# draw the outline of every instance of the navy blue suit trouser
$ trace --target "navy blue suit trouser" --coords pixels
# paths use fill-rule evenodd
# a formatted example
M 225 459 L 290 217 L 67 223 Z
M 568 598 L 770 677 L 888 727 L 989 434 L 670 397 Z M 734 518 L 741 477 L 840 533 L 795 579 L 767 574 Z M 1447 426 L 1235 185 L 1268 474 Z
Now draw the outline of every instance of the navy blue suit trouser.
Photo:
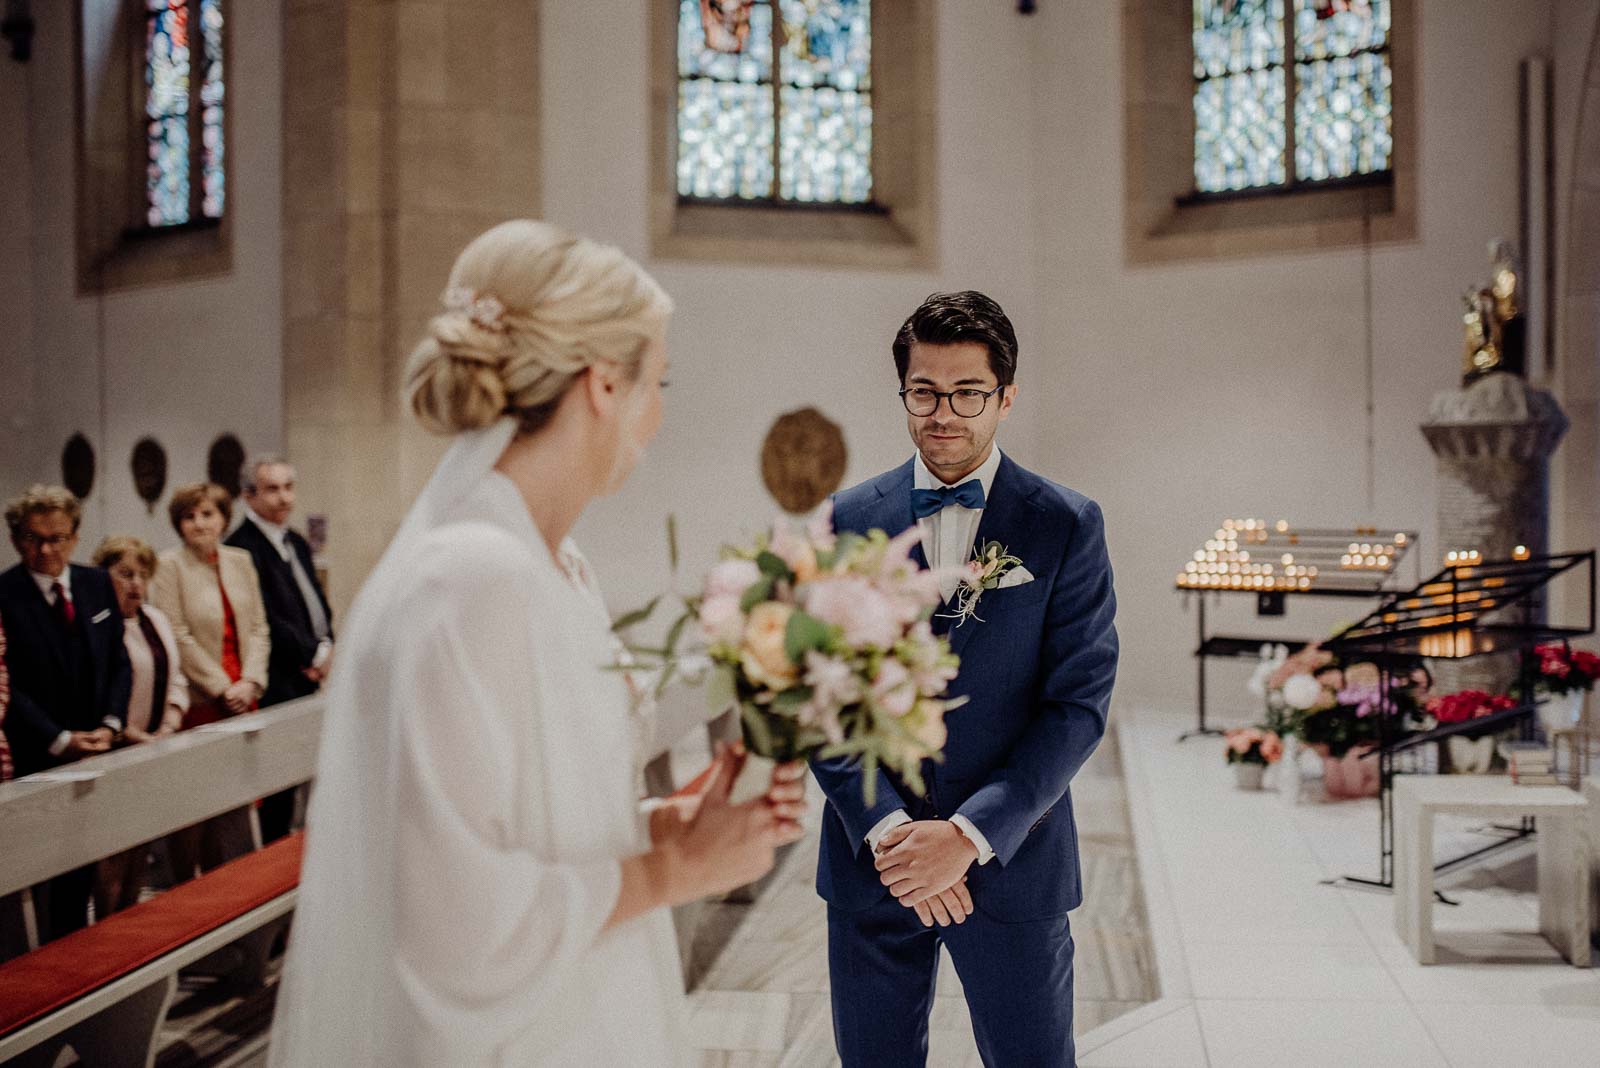
M 829 905 L 829 961 L 835 1040 L 844 1068 L 924 1068 L 940 949 L 948 950 L 962 985 L 980 1053 L 988 1068 L 1071 1068 L 1076 1064 L 1072 1025 L 1073 946 L 1068 915 L 1021 923 L 1001 923 L 978 910 L 958 926 L 924 928 L 914 912 L 889 897 L 861 912 L 847 912 Z

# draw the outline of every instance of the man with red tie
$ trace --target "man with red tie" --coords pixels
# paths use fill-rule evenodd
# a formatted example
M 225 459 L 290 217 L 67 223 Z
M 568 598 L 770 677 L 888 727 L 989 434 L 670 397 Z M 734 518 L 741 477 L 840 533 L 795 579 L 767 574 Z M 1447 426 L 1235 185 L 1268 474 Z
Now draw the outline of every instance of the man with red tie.
M 8 638 L 4 658 L 10 681 L 10 705 L 3 725 L 19 777 L 110 749 L 122 727 L 131 689 L 131 668 L 124 643 L 123 620 L 109 575 L 101 569 L 69 562 L 77 543 L 82 508 L 76 498 L 64 488 L 36 485 L 6 506 L 5 521 L 22 563 L 0 574 L 0 622 Z M 62 874 L 34 893 L 41 937 L 55 938 L 85 926 L 94 868 Z

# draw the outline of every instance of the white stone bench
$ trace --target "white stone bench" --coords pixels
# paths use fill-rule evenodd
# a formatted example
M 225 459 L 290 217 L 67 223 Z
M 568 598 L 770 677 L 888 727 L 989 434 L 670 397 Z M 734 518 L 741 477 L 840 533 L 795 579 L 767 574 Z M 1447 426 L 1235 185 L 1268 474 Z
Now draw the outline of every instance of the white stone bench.
M 1436 814 L 1447 813 L 1510 820 L 1533 816 L 1538 822 L 1537 866 L 1540 932 L 1576 967 L 1590 967 L 1590 853 L 1587 823 L 1588 803 L 1584 796 L 1564 786 L 1518 786 L 1504 776 L 1454 775 L 1446 776 L 1397 776 L 1394 781 L 1394 897 L 1396 930 L 1421 965 L 1436 962 L 1433 933 L 1434 879 L 1433 831 Z

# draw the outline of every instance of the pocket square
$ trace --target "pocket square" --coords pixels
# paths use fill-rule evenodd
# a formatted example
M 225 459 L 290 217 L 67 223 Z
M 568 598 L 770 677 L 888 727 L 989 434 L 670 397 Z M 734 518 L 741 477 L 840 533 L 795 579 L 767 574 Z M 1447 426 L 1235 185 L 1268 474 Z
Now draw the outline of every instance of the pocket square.
M 111 615 L 111 609 L 104 609 L 92 617 L 91 624 L 99 624 Z
M 1018 565 L 1002 576 L 996 587 L 998 590 L 1017 586 L 1033 581 L 1034 577 L 1025 566 Z

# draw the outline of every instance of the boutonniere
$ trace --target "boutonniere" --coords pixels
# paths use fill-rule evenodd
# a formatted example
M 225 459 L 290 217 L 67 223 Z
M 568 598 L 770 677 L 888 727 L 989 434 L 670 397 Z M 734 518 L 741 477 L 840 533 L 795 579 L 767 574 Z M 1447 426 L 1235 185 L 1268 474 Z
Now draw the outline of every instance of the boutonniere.
M 987 590 L 1015 584 L 1006 580 L 1011 574 L 1026 574 L 1021 559 L 1011 554 L 1001 543 L 992 540 L 974 549 L 974 557 L 966 566 L 956 593 L 956 603 L 950 617 L 955 619 L 958 627 L 969 619 L 983 620 L 977 614 L 977 607 L 982 594 Z

